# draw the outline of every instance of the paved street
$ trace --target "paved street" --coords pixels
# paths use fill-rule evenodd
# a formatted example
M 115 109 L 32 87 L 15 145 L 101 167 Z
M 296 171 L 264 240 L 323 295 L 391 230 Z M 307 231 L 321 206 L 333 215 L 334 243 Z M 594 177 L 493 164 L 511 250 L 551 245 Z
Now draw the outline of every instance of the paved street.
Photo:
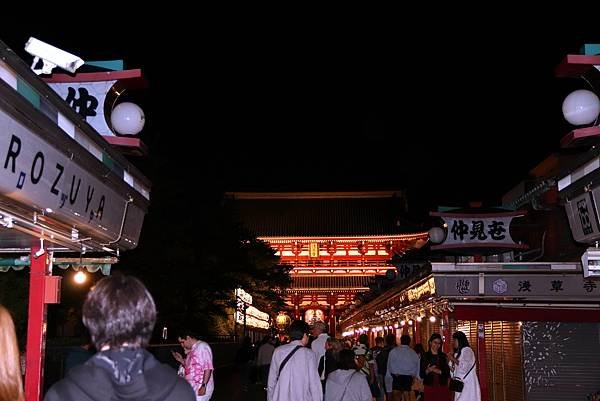
M 239 369 L 233 366 L 227 366 L 229 367 L 218 368 L 215 373 L 215 391 L 210 401 L 267 401 L 266 393 L 263 389 L 262 385 L 256 384 L 252 384 L 248 386 L 248 391 L 243 391 L 242 380 L 242 375 Z

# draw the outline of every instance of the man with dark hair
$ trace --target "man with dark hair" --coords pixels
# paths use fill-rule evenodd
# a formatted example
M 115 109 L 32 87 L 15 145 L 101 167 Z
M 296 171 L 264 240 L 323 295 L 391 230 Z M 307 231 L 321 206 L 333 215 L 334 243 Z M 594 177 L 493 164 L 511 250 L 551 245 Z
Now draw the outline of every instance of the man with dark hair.
M 64 379 L 54 384 L 46 394 L 44 401 L 94 401 L 117 400 L 142 401 L 195 401 L 194 393 L 189 384 L 166 365 L 161 364 L 144 348 L 149 342 L 156 320 L 156 310 L 153 298 L 142 283 L 134 277 L 121 275 L 113 275 L 100 280 L 90 291 L 83 306 L 83 322 L 88 329 L 98 352 L 85 363 L 72 369 Z
M 275 349 L 271 362 L 268 381 L 268 401 L 323 401 L 323 391 L 317 370 L 315 353 L 307 347 L 308 341 L 309 325 L 304 321 L 296 320 L 289 326 L 288 332 L 291 342 Z
M 401 345 L 391 350 L 388 357 L 387 369 L 385 379 L 385 386 L 388 393 L 388 398 L 395 401 L 409 401 L 410 397 L 412 383 L 414 377 L 419 377 L 420 373 L 420 361 L 418 356 L 414 350 L 409 347 L 411 340 L 410 335 L 402 335 L 400 340 Z
M 199 336 L 192 331 L 188 330 L 184 330 L 179 333 L 178 340 L 187 355 L 185 359 L 177 352 L 173 352 L 173 356 L 181 365 L 178 374 L 189 382 L 197 396 L 197 401 L 209 401 L 214 390 L 213 367 L 213 362 L 212 351 L 210 347 L 206 342 L 199 340 Z

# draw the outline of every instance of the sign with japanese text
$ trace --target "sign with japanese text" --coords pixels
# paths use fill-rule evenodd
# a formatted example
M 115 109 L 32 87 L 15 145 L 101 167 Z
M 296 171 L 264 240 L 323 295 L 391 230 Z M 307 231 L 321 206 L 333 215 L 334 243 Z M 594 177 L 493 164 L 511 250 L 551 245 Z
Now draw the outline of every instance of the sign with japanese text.
M 249 305 L 252 305 L 253 300 L 252 296 L 240 288 L 239 288 L 235 290 L 235 294 L 238 299 L 245 303 Z
M 318 258 L 319 256 L 319 244 L 315 242 L 309 244 L 309 254 L 311 258 Z
M 600 282 L 585 278 L 580 274 L 484 274 L 482 280 L 479 274 L 451 275 L 435 275 L 435 286 L 438 297 L 467 297 L 502 298 L 549 299 L 562 298 L 574 300 L 579 298 L 600 297 Z
M 244 311 L 236 311 L 236 322 L 239 324 L 244 324 L 244 319 L 247 326 L 260 328 L 263 329 L 268 329 L 270 326 L 269 321 L 270 317 L 268 313 L 263 312 L 252 306 L 250 306 Z
M 102 135 L 114 135 L 107 123 L 109 116 L 105 116 L 105 101 L 107 94 L 117 81 L 115 80 L 107 80 L 109 81 L 87 82 L 49 83 L 48 84 L 59 96 L 91 125 L 96 131 Z
M 485 247 L 493 248 L 498 247 L 525 248 L 528 246 L 515 243 L 510 234 L 510 225 L 513 218 L 522 216 L 525 212 L 508 212 L 507 213 L 475 214 L 429 213 L 433 216 L 438 216 L 443 219 L 447 228 L 447 234 L 444 242 L 438 245 L 432 245 L 431 250 L 454 248 Z
M 386 272 L 387 279 L 398 281 L 402 281 L 407 279 L 415 274 L 424 270 L 427 264 L 427 261 L 401 261 L 394 261 L 392 262 L 396 269 L 396 273 L 388 269 L 389 276 Z
M 597 201 L 600 194 L 600 189 L 597 188 L 591 192 L 586 192 L 565 202 L 565 207 L 571 230 L 575 241 L 585 243 L 592 243 L 600 238 L 600 231 L 596 212 L 592 200 L 592 195 Z

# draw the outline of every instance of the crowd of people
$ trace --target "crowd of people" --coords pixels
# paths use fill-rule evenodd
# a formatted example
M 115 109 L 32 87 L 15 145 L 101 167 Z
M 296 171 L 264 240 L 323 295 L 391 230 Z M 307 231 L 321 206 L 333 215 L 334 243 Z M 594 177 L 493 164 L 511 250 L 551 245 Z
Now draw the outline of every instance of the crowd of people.
M 459 331 L 452 336 L 453 354 L 447 354 L 442 351 L 442 336 L 435 332 L 430 337 L 427 350 L 420 344 L 411 345 L 411 337 L 403 334 L 397 346 L 395 334 L 375 338 L 375 346 L 369 347 L 369 337 L 365 334 L 360 335 L 355 343 L 351 340 L 339 340 L 328 335 L 326 323 L 318 321 L 311 328 L 306 322 L 298 320 L 289 325 L 288 333 L 290 342 L 273 349 L 273 344 L 269 341 L 257 348 L 260 355 L 262 347 L 268 347 L 268 353 L 272 353 L 266 389 L 268 401 L 444 401 L 481 401 L 481 393 L 475 368 L 475 357 L 465 334 Z M 259 365 L 264 367 L 264 358 Z
M 375 346 L 370 347 L 368 335 L 362 333 L 357 340 L 342 340 L 329 336 L 325 322 L 317 321 L 311 326 L 298 319 L 289 326 L 286 340 L 282 344 L 278 337 L 265 336 L 255 348 L 247 337 L 236 358 L 237 363 L 243 367 L 245 381 L 255 380 L 263 384 L 269 401 L 478 401 L 481 397 L 474 353 L 465 334 L 459 331 L 452 336 L 453 353 L 447 354 L 442 351 L 443 337 L 434 332 L 429 339 L 427 351 L 419 344 L 411 345 L 411 337 L 403 334 L 397 346 L 395 334 L 375 338 Z M 90 291 L 83 306 L 83 322 L 89 331 L 96 353 L 89 353 L 89 346 L 82 347 L 77 359 L 64 378 L 53 385 L 45 395 L 44 401 L 62 400 L 95 401 L 114 399 L 170 401 L 209 401 L 215 388 L 212 348 L 191 330 L 182 330 L 177 338 L 186 355 L 172 351 L 172 357 L 178 364 L 178 372 L 160 362 L 146 350 L 156 322 L 156 308 L 152 296 L 139 280 L 131 276 L 115 275 L 100 280 Z M 14 326 L 9 312 L 0 305 L 0 345 L 3 351 L 0 355 L 0 401 L 24 401 L 21 364 Z

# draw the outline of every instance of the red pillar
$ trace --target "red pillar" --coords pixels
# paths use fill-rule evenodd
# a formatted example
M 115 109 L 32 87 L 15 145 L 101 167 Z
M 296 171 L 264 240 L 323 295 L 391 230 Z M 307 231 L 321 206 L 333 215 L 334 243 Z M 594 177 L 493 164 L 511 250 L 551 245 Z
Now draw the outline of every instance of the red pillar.
M 485 325 L 483 321 L 477 321 L 478 329 L 478 339 L 477 343 L 478 353 L 477 351 L 478 359 L 478 366 L 479 370 L 478 375 L 480 385 L 481 393 L 481 401 L 488 401 L 489 397 L 488 391 L 487 374 L 487 358 L 486 354 L 485 333 Z
M 43 370 L 45 351 L 46 327 L 46 315 L 47 307 L 45 303 L 45 277 L 49 274 L 48 269 L 50 256 L 46 253 L 36 258 L 35 253 L 41 248 L 37 247 L 31 247 L 30 261 L 31 261 L 28 315 L 28 322 L 26 352 L 25 396 L 27 401 L 39 401 L 41 398 L 41 393 L 43 386 Z
M 332 337 L 336 337 L 336 311 L 335 306 L 337 303 L 338 298 L 336 294 L 331 293 L 327 298 L 330 307 L 329 310 L 329 335 Z
M 442 324 L 442 334 L 444 338 L 443 347 L 443 351 L 448 354 L 451 350 L 451 338 L 449 320 L 449 314 L 447 310 L 443 312 L 441 324 Z

